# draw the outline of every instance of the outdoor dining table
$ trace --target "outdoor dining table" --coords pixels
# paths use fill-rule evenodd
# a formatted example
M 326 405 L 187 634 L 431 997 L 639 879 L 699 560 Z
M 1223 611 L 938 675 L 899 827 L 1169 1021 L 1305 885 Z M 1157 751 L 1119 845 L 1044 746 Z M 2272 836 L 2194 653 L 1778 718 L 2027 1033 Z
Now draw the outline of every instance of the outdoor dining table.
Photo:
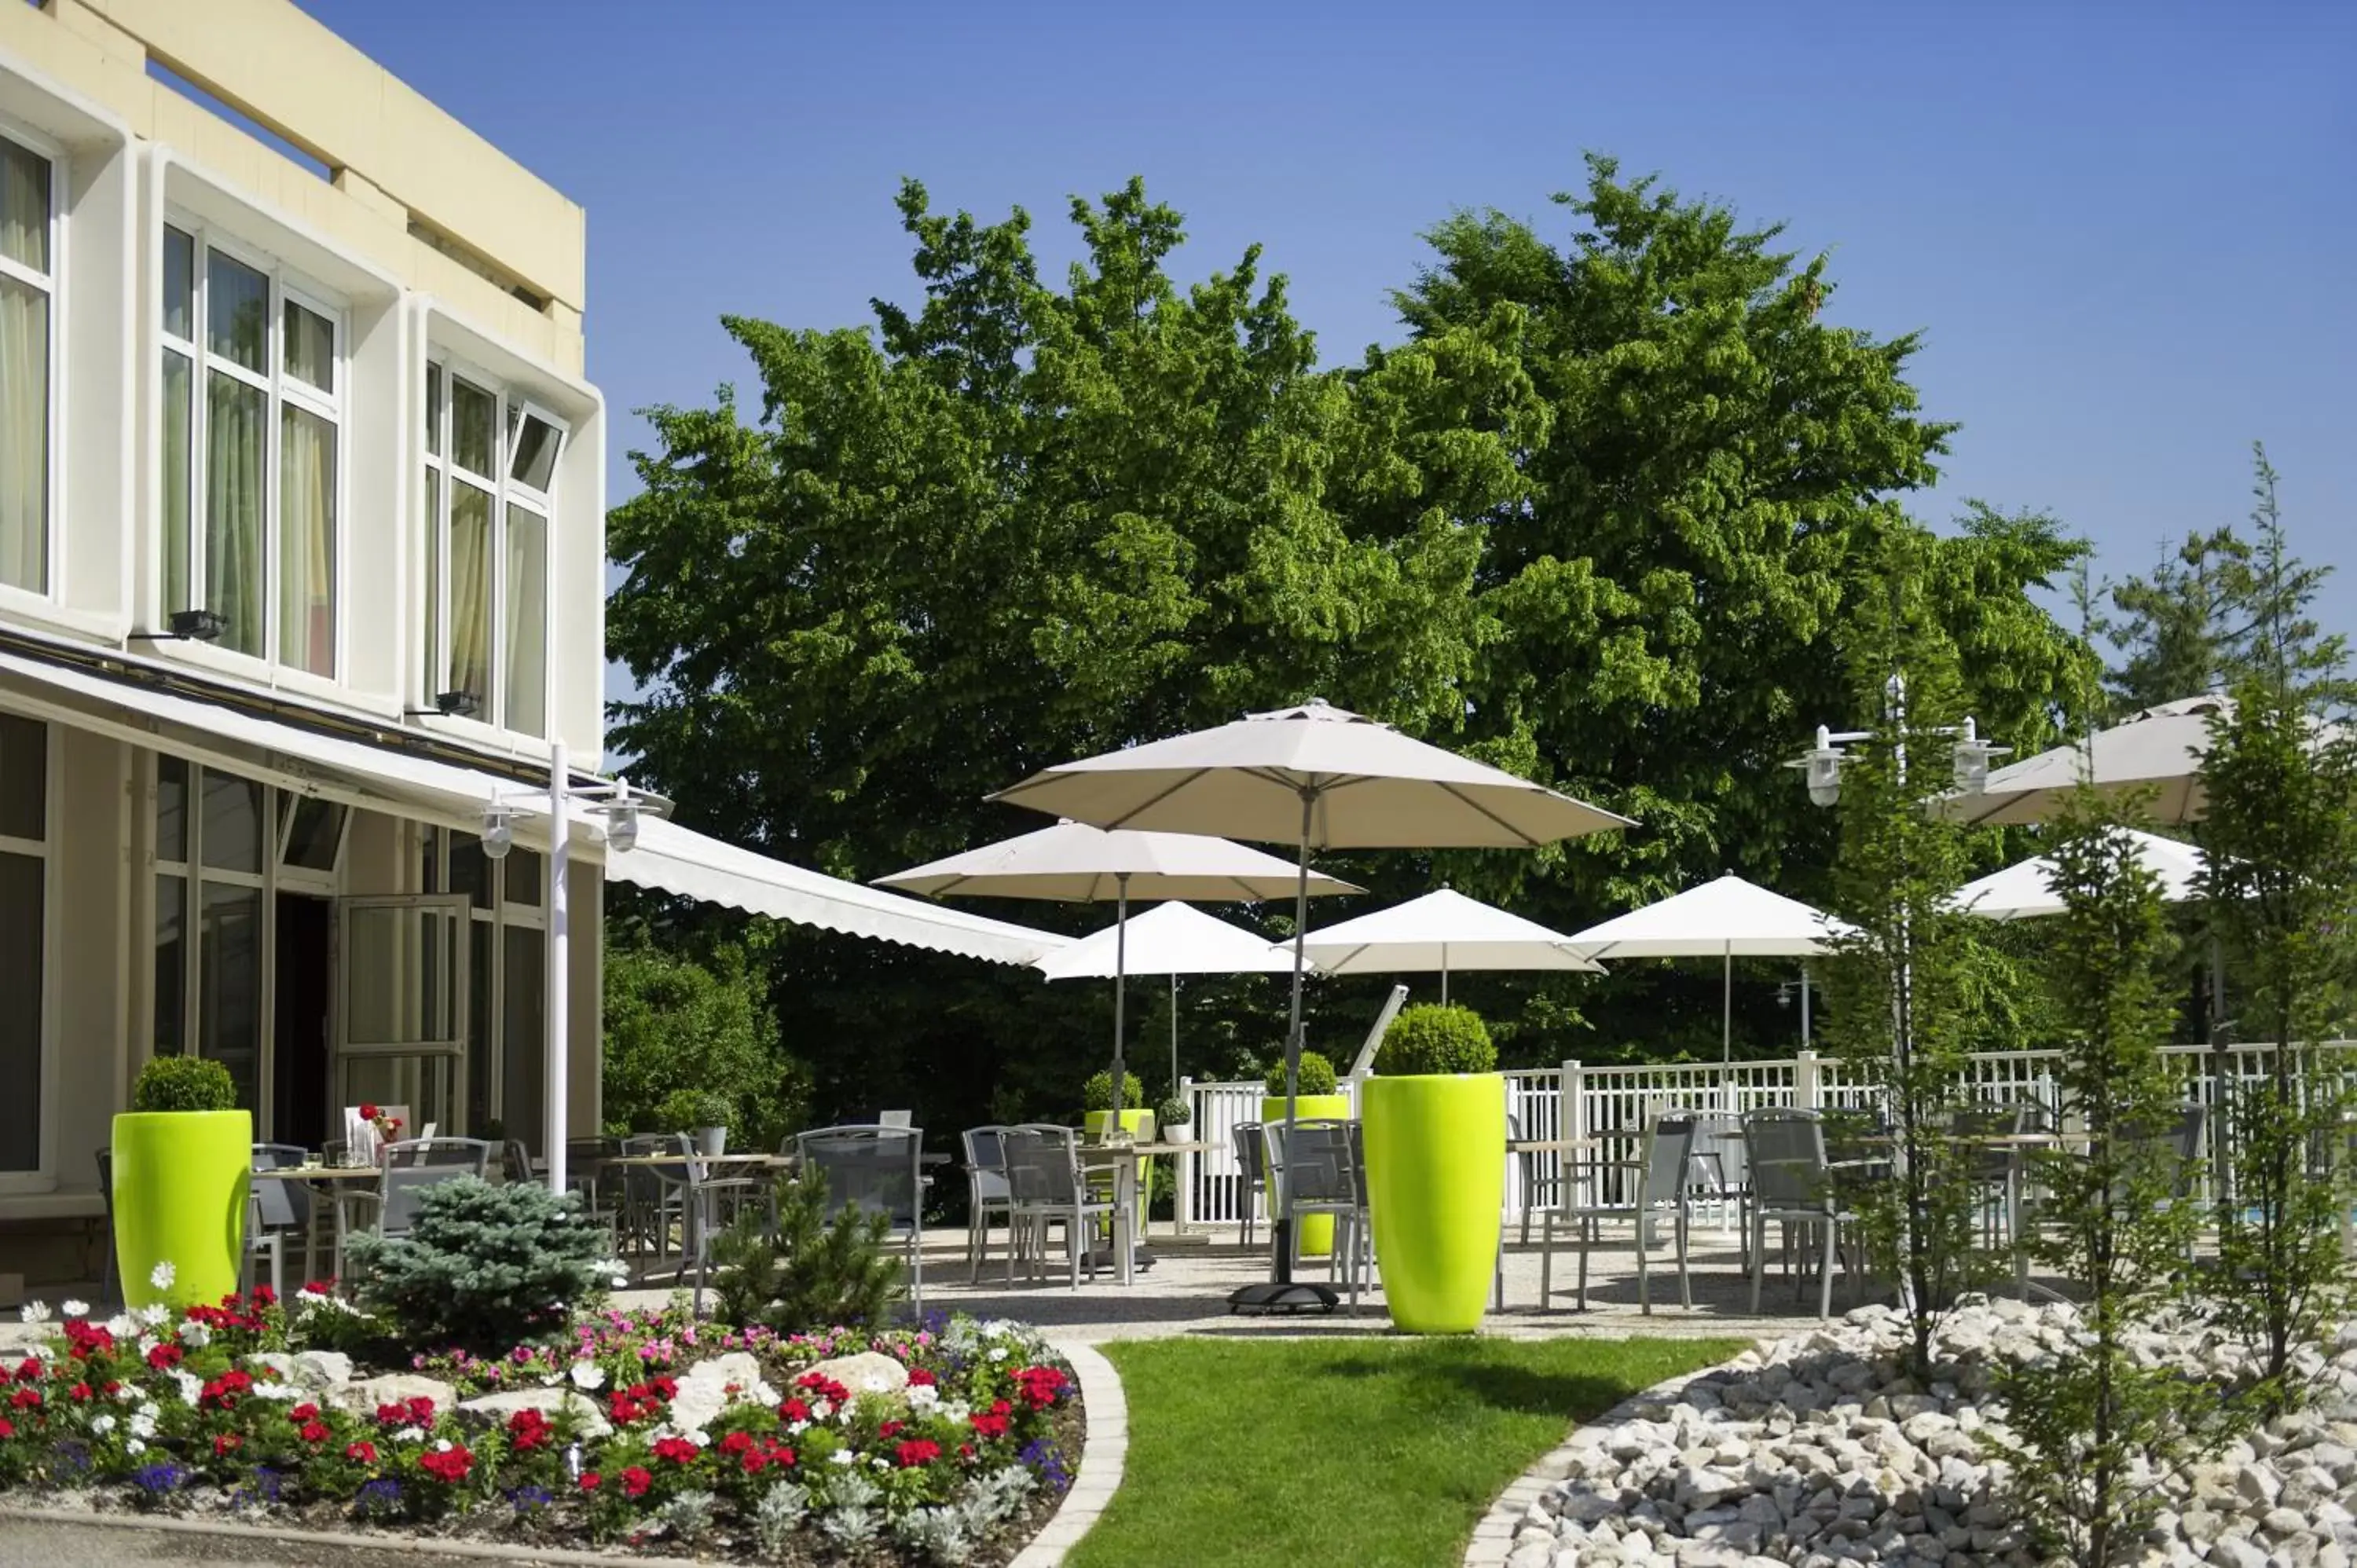
M 1111 1260 L 1104 1259 L 1102 1253 L 1091 1253 L 1091 1265 L 1110 1260 L 1115 1268 L 1122 1285 L 1133 1285 L 1136 1263 L 1154 1262 L 1131 1230 L 1132 1216 L 1137 1216 L 1137 1229 L 1141 1233 L 1146 1226 L 1138 1208 L 1137 1177 L 1139 1161 L 1160 1155 L 1206 1152 L 1211 1145 L 1201 1142 L 1161 1141 L 1128 1144 L 1079 1144 L 1075 1154 L 1082 1166 L 1112 1165 L 1114 1188 L 1114 1236 Z
M 343 1197 L 337 1187 L 362 1182 L 374 1186 L 382 1175 L 376 1165 L 338 1165 L 307 1164 L 254 1169 L 251 1173 L 253 1179 L 298 1182 L 328 1201 L 311 1203 L 305 1243 L 306 1281 L 318 1279 L 317 1264 L 321 1212 L 332 1202 L 339 1229 L 341 1225 Z

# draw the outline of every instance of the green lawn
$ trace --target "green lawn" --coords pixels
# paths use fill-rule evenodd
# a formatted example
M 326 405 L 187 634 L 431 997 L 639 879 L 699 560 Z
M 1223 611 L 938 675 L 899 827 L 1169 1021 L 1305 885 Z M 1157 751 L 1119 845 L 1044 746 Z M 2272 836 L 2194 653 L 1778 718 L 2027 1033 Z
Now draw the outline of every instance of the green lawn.
M 1355 1568 L 1452 1568 L 1477 1522 L 1499 1493 L 1571 1429 L 1637 1391 L 1678 1373 L 1730 1358 L 1743 1347 L 1737 1341 L 1437 1338 L 1223 1339 L 1192 1337 L 1104 1346 L 1128 1397 L 1129 1444 L 1125 1474 L 1112 1508 L 1068 1561 L 1079 1568 L 1211 1567 L 1292 1563 L 1349 1563 Z

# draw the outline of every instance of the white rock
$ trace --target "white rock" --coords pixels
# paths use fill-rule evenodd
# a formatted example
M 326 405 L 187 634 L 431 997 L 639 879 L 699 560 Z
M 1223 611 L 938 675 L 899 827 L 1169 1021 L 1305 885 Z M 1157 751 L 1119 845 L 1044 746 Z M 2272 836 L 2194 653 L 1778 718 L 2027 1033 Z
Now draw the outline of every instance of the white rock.
M 455 1391 L 450 1383 L 410 1373 L 393 1373 L 346 1384 L 331 1391 L 332 1402 L 361 1414 L 372 1416 L 381 1404 L 404 1403 L 419 1396 L 432 1400 L 436 1411 L 447 1411 L 456 1404 Z
M 573 1389 L 560 1386 L 503 1391 L 464 1401 L 456 1407 L 461 1417 L 472 1416 L 489 1425 L 504 1425 L 518 1411 L 535 1409 L 553 1419 L 561 1412 L 570 1412 L 581 1423 L 582 1434 L 595 1438 L 608 1435 L 612 1427 L 598 1404 Z

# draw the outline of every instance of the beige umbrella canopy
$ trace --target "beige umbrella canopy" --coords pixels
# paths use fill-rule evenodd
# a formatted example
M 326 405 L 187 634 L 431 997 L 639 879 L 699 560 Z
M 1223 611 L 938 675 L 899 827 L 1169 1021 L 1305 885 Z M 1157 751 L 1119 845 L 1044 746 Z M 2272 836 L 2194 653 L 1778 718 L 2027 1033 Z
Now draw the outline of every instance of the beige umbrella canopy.
M 1446 888 L 1314 933 L 1306 943 L 1310 960 L 1329 974 L 1349 974 L 1439 972 L 1445 1004 L 1450 971 L 1575 971 L 1602 973 L 1602 967 L 1569 946 L 1570 939 L 1523 918 Z M 1057 954 L 1039 961 L 1041 968 L 1064 955 Z
M 1297 848 L 1294 969 L 1286 1051 L 1287 1119 L 1296 1112 L 1311 854 L 1316 848 L 1529 847 L 1631 823 L 1621 816 L 1401 734 L 1390 726 L 1315 700 L 1299 706 L 1251 715 L 1223 725 L 1049 768 L 997 794 L 994 799 L 1108 827 L 1222 833 Z M 1288 1244 L 1276 1237 L 1277 1283 L 1289 1281 Z
M 1285 896 L 1353 894 L 1363 890 L 1329 876 L 1315 875 L 1305 886 L 1303 870 L 1265 853 L 1216 838 L 1189 833 L 1103 829 L 1079 822 L 1066 822 L 877 879 L 877 885 L 933 895 L 993 896 L 1077 902 L 1115 900 L 1114 947 L 1115 991 L 1113 1103 L 1115 1125 L 1123 1107 L 1127 909 L 1130 898 L 1261 901 Z
M 2118 725 L 2093 733 L 2085 742 L 2061 745 L 1988 773 L 1984 789 L 1973 794 L 1953 793 L 1935 798 L 1930 809 L 1946 819 L 1969 824 L 2025 825 L 2052 821 L 2084 776 L 2105 796 L 2146 789 L 2155 795 L 2146 812 L 2156 822 L 2178 826 L 2199 820 L 2207 809 L 2199 771 L 2209 744 L 2208 719 L 2213 714 L 2231 712 L 2231 698 L 2212 695 L 2177 700 L 2143 710 Z

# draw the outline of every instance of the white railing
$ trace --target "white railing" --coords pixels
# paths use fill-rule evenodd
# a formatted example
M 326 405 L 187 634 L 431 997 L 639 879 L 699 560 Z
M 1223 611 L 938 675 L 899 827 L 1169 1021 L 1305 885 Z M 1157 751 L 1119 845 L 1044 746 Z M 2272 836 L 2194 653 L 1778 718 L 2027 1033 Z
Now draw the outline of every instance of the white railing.
M 1507 1108 L 1516 1136 L 1535 1140 L 1637 1136 L 1651 1117 L 1675 1109 L 1731 1117 L 1764 1105 L 1839 1110 L 1863 1105 L 1871 1085 L 1837 1060 L 1804 1052 L 1796 1058 L 1724 1064 L 1688 1063 L 1591 1067 L 1567 1060 L 1558 1069 L 1515 1069 L 1505 1074 Z M 1239 1226 L 1247 1202 L 1242 1168 L 1234 1151 L 1234 1127 L 1260 1121 L 1265 1087 L 1260 1081 L 1196 1083 L 1182 1079 L 1181 1089 L 1193 1109 L 1190 1134 L 1207 1148 L 1179 1156 L 1177 1214 L 1181 1226 Z M 2061 1054 L 2048 1049 L 1973 1055 L 1964 1071 L 1977 1097 L 2057 1105 L 2054 1076 Z M 2211 1047 L 2197 1044 L 2165 1047 L 2163 1056 L 2184 1077 L 2189 1103 L 2216 1105 Z M 1507 1162 L 1505 1210 L 1515 1216 L 1525 1207 L 1525 1177 L 1543 1180 L 1557 1175 L 1559 1155 L 1536 1155 Z M 2231 1077 L 2242 1082 L 2265 1077 L 2276 1049 L 2271 1044 L 2237 1044 L 2230 1047 Z M 2335 1040 L 2319 1048 L 2344 1074 L 2357 1073 L 2357 1041 Z M 2219 1130 L 2214 1115 L 2205 1129 L 2203 1155 L 2214 1157 Z M 1345 1080 L 1355 1109 L 1357 1082 Z

